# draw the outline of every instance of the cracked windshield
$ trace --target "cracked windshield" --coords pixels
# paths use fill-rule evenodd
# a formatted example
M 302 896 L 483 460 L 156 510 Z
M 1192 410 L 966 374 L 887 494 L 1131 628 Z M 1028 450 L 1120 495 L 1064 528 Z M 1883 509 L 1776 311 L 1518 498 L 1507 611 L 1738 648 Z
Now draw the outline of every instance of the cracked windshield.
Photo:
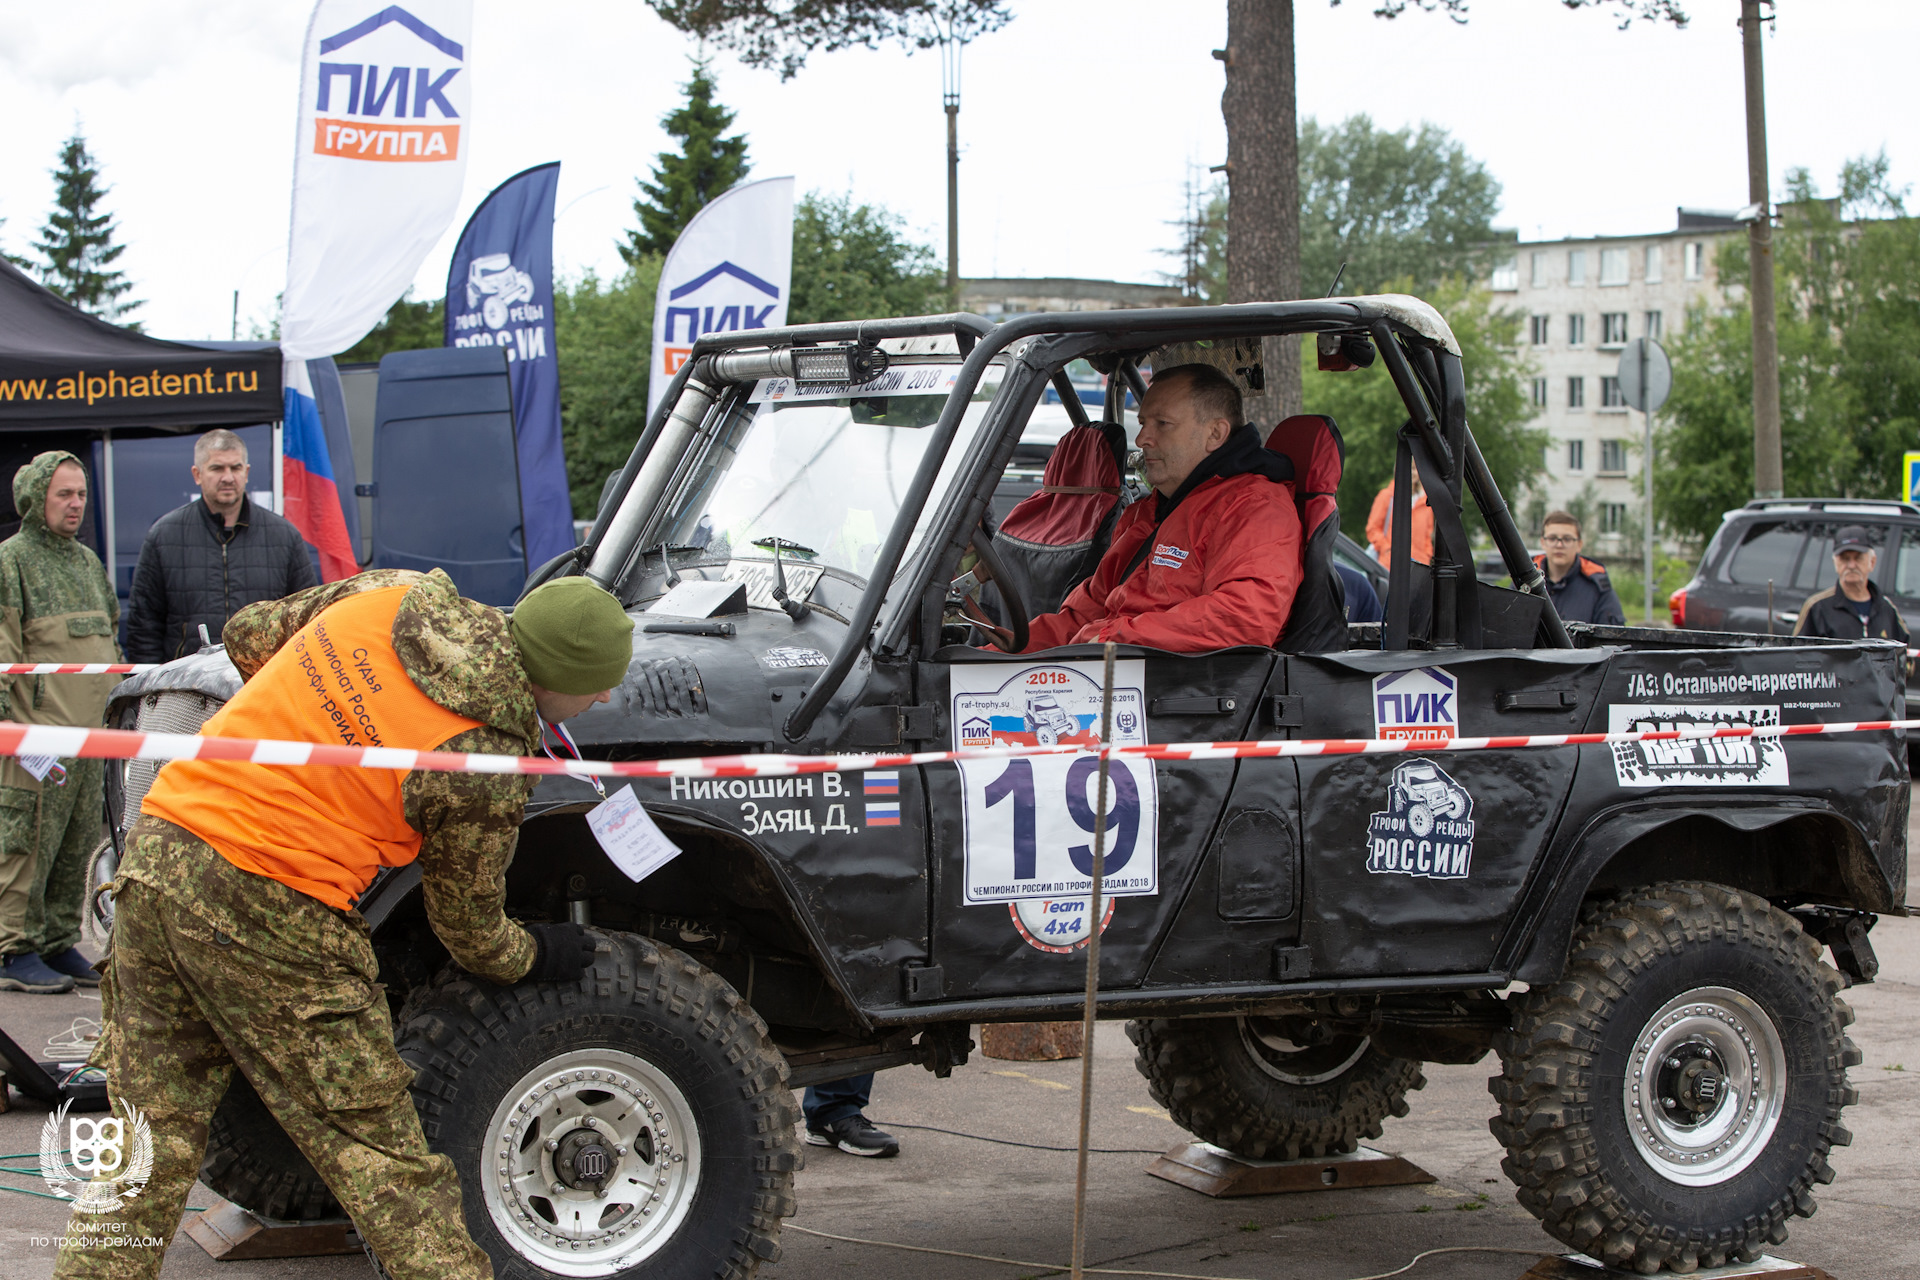
M 668 539 L 676 544 L 706 549 L 717 559 L 769 559 L 773 539 L 780 539 L 781 554 L 867 578 L 922 458 L 960 367 L 958 363 L 900 364 L 862 387 L 797 387 L 789 378 L 762 379 L 749 397 L 750 410 L 729 417 L 669 521 Z M 937 509 L 960 459 L 965 456 L 1003 373 L 998 366 L 987 369 L 967 408 L 902 562 L 912 557 L 926 520 Z

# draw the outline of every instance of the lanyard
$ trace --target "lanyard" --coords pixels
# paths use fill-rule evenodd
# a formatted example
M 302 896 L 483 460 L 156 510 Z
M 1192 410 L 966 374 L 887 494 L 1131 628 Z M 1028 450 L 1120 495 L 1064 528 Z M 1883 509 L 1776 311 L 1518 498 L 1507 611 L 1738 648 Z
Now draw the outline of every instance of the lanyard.
M 584 758 L 578 747 L 562 723 L 548 723 L 543 721 L 543 725 L 555 735 L 576 760 Z M 599 777 L 592 775 L 584 775 L 584 780 L 590 784 L 603 800 L 607 797 L 606 790 Z M 558 755 L 548 746 L 544 733 L 541 738 L 541 749 L 551 758 L 564 763 L 564 758 Z

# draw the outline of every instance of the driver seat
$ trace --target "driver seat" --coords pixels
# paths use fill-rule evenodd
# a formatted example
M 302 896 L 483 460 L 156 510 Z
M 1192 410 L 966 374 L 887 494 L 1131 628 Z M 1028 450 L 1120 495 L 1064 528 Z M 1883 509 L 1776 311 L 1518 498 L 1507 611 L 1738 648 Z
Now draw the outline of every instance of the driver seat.
M 1288 456 L 1295 468 L 1294 494 L 1302 533 L 1303 573 L 1278 648 L 1287 653 L 1343 652 L 1348 646 L 1344 585 L 1334 567 L 1333 552 L 1339 528 L 1337 492 L 1344 468 L 1344 443 L 1334 419 L 1325 415 L 1295 415 L 1280 422 L 1266 440 L 1267 449 Z
M 1129 500 L 1121 480 L 1120 460 L 1125 450 L 1125 433 L 1118 424 L 1090 423 L 1072 428 L 1058 441 L 1044 468 L 1042 488 L 1013 507 L 993 536 L 993 545 L 1009 574 L 1015 578 L 1034 616 L 1056 612 L 1074 587 L 1092 575 L 1109 546 L 1117 516 Z

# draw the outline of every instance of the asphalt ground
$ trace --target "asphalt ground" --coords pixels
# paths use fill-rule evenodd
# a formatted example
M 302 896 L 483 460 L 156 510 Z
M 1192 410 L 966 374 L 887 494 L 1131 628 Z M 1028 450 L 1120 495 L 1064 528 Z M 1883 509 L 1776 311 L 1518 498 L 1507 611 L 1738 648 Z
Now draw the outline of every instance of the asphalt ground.
M 1087 1266 L 1247 1280 L 1347 1280 L 1389 1272 L 1429 1250 L 1482 1246 L 1514 1253 L 1442 1253 L 1406 1272 L 1415 1280 L 1515 1280 L 1555 1244 L 1514 1200 L 1486 1123 L 1495 1108 L 1485 1086 L 1495 1059 L 1471 1066 L 1429 1066 L 1408 1118 L 1389 1121 L 1377 1148 L 1403 1156 L 1436 1176 L 1435 1184 L 1214 1200 L 1145 1174 L 1151 1156 L 1186 1139 L 1148 1095 L 1120 1023 L 1108 1023 L 1096 1034 L 1092 1144 L 1088 1202 Z M 902 1139 L 898 1158 L 874 1161 L 811 1146 L 797 1185 L 799 1210 L 782 1236 L 783 1258 L 758 1272 L 764 1280 L 895 1280 L 899 1275 L 988 1280 L 1031 1280 L 1067 1263 L 1071 1241 L 1080 1062 L 1010 1063 L 978 1055 L 943 1082 L 916 1068 L 881 1074 L 868 1114 Z M 1871 935 L 1883 966 L 1878 982 L 1846 993 L 1859 1018 L 1851 1032 L 1866 1058 L 1851 1074 L 1861 1101 L 1844 1116 L 1855 1142 L 1832 1155 L 1837 1181 L 1819 1190 L 1817 1215 L 1794 1221 L 1782 1257 L 1819 1266 L 1840 1280 L 1920 1280 L 1920 1160 L 1920 919 L 1883 919 Z M 69 1217 L 65 1203 L 0 1192 L 0 1278 L 45 1280 L 55 1259 L 45 1239 L 59 1234 Z M 161 1272 L 167 1280 L 366 1277 L 370 1270 L 360 1256 L 217 1263 L 181 1235 Z M 79 1017 L 98 1017 L 98 996 L 0 994 L 0 1026 L 33 1052 Z M 15 1110 L 0 1117 L 0 1152 L 8 1169 L 33 1168 L 46 1109 L 15 1094 Z M 807 1231 L 1018 1260 L 1016 1266 L 832 1240 Z M 0 1185 L 43 1191 L 37 1175 L 0 1174 Z M 212 1194 L 200 1186 L 189 1205 L 213 1205 Z

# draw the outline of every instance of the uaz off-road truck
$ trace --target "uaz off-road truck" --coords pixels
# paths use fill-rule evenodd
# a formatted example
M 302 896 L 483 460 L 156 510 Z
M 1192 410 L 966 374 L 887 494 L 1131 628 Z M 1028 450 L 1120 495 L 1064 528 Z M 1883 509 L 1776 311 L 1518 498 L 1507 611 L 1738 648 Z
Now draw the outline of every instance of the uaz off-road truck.
M 1125 1020 L 1153 1095 L 1195 1136 L 1250 1157 L 1317 1157 L 1353 1149 L 1422 1086 L 1421 1065 L 1498 1058 L 1492 1127 L 1521 1202 L 1568 1245 L 1646 1272 L 1753 1258 L 1812 1210 L 1853 1093 L 1845 986 L 1874 976 L 1868 927 L 1904 907 L 1909 783 L 1904 743 L 1892 732 L 1439 752 L 1448 737 L 1888 719 L 1902 711 L 1904 655 L 1896 646 L 1562 625 L 1469 430 L 1460 350 L 1442 316 L 1410 297 L 1030 316 L 997 325 L 967 314 L 715 334 L 701 337 L 643 432 L 587 544 L 533 575 L 587 574 L 635 614 L 634 659 L 613 701 L 574 722 L 587 755 L 623 760 L 760 752 L 852 754 L 1097 738 L 1103 672 L 1094 647 L 1001 653 L 966 621 L 995 609 L 1025 648 L 1024 620 L 1059 603 L 1061 559 L 1082 565 L 1110 518 L 991 528 L 987 504 L 1046 388 L 1123 460 L 1119 393 L 1091 420 L 1062 370 L 1083 358 L 1138 396 L 1151 368 L 1200 358 L 1257 384 L 1263 340 L 1313 341 L 1326 368 L 1382 365 L 1404 405 L 1396 465 L 1401 530 L 1416 468 L 1436 515 L 1433 563 L 1394 554 L 1384 623 L 1348 627 L 1328 558 L 1341 453 L 1330 421 L 1289 418 L 1268 443 L 1291 458 L 1306 540 L 1303 588 L 1274 646 L 1189 654 L 1123 648 L 1113 687 L 1114 743 L 1397 737 L 1404 754 L 1113 762 L 1102 920 L 1089 913 L 1094 758 L 1065 754 L 763 778 L 672 777 L 630 784 L 680 856 L 635 884 L 600 850 L 583 816 L 599 799 L 583 780 L 546 778 L 530 804 L 507 890 L 513 916 L 590 923 L 604 940 L 597 965 L 579 982 L 496 987 L 453 969 L 426 922 L 414 868 L 384 872 L 363 898 L 428 1140 L 460 1169 L 468 1224 L 503 1276 L 743 1277 L 774 1256 L 800 1160 L 794 1087 L 911 1063 L 944 1074 L 967 1056 L 970 1024 L 1079 1016 L 1087 941 L 1102 929 L 1099 1015 Z M 238 1077 L 214 1124 L 203 1177 L 221 1194 L 276 1219 L 338 1211 Z M 122 686 L 117 722 L 189 730 L 237 686 L 217 649 Z M 1477 582 L 1462 508 L 1473 502 L 1514 585 Z M 969 556 L 987 562 L 992 590 L 962 608 L 953 584 L 977 582 Z M 1070 476 L 1049 498 L 1124 501 Z M 130 809 L 151 778 L 128 774 Z

